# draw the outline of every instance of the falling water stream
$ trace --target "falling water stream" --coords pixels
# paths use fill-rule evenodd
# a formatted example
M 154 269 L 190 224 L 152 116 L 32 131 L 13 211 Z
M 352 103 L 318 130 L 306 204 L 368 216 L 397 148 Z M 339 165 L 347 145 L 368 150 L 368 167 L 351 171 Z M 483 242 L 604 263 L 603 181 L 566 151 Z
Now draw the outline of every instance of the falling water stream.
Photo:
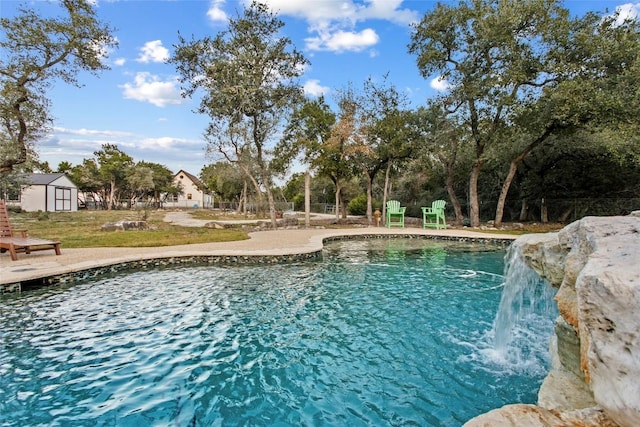
M 516 243 L 510 246 L 505 258 L 504 286 L 497 314 L 493 326 L 493 335 L 494 351 L 493 356 L 507 364 L 511 364 L 523 367 L 530 365 L 535 365 L 548 358 L 549 349 L 547 345 L 541 345 L 540 336 L 551 336 L 553 332 L 553 325 L 552 321 L 558 314 L 557 306 L 553 299 L 557 290 L 552 286 L 525 263 L 521 251 L 521 247 Z

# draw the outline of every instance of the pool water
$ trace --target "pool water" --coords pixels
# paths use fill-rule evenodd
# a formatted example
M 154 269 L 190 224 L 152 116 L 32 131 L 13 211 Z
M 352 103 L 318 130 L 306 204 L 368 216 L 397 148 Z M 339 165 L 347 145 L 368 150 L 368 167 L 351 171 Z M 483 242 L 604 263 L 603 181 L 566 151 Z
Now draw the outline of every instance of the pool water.
M 504 250 L 483 245 L 463 245 L 427 240 L 404 239 L 337 242 L 327 245 L 322 261 L 279 265 L 218 267 L 207 266 L 139 271 L 66 287 L 58 287 L 0 297 L 0 426 L 242 426 L 459 426 L 474 416 L 511 402 L 535 403 L 537 391 L 547 369 L 548 338 L 552 333 L 552 315 L 527 340 L 529 361 L 496 357 L 492 330 L 503 288 Z

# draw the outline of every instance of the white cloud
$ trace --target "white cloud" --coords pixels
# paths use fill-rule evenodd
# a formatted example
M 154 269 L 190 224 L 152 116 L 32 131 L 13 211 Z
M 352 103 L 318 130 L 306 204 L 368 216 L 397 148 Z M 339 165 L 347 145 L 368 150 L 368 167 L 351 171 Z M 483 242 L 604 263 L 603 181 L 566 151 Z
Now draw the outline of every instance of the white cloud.
M 39 149 L 40 158 L 49 162 L 52 167 L 56 167 L 63 159 L 75 165 L 81 164 L 84 159 L 94 158 L 93 153 L 98 150 L 105 144 L 114 144 L 127 154 L 133 157 L 135 161 L 143 160 L 163 164 L 173 170 L 184 168 L 196 172 L 205 164 L 203 141 L 199 139 L 189 139 L 166 136 L 158 137 L 150 137 L 129 132 L 112 130 L 74 129 L 54 127 L 51 134 L 40 144 Z
M 53 130 L 56 134 L 64 134 L 71 135 L 99 137 L 111 138 L 115 138 L 130 137 L 134 135 L 128 132 L 115 131 L 95 130 L 91 130 L 83 128 L 79 129 L 71 129 L 60 127 L 54 127 Z
M 114 60 L 114 65 L 118 66 L 122 66 L 125 65 L 126 61 L 126 59 L 124 58 L 118 58 Z
M 146 72 L 138 72 L 135 77 L 133 83 L 127 83 L 121 86 L 123 89 L 123 94 L 126 99 L 132 99 L 143 102 L 148 102 L 159 107 L 163 107 L 170 104 L 176 105 L 181 104 L 183 100 L 177 87 L 177 81 L 173 79 L 166 81 L 161 81 L 159 77 Z
M 400 9 L 400 6 L 403 2 L 403 0 L 368 0 L 368 7 L 364 7 L 358 16 L 363 19 L 377 19 L 388 20 L 399 25 L 408 25 L 408 24 L 419 21 L 419 12 L 408 9 Z
M 167 151 L 177 149 L 183 150 L 193 146 L 202 147 L 202 141 L 191 140 L 182 138 L 166 137 L 159 137 L 157 138 L 145 138 L 141 140 L 138 145 L 138 148 L 142 150 L 155 150 L 159 149 Z
M 305 39 L 307 46 L 310 50 L 324 50 L 340 52 L 349 51 L 353 51 L 358 52 L 373 46 L 378 43 L 379 38 L 375 31 L 371 29 L 366 29 L 359 32 L 350 32 L 341 30 L 334 32 L 320 32 L 319 36 Z
M 225 0 L 212 0 L 209 8 L 207 12 L 207 15 L 210 20 L 216 22 L 227 22 L 228 18 L 227 14 L 224 12 L 223 7 Z
M 305 94 L 310 95 L 316 97 L 323 95 L 325 95 L 330 91 L 329 87 L 319 85 L 319 80 L 311 79 L 306 82 L 303 87 Z
M 376 19 L 387 20 L 402 25 L 417 21 L 419 17 L 418 12 L 399 8 L 404 0 L 370 0 L 363 2 L 359 2 L 352 0 L 343 0 L 339 2 L 335 0 L 314 0 L 311 8 L 308 0 L 261 0 L 262 4 L 267 4 L 270 9 L 280 14 L 295 16 L 306 20 L 311 23 L 334 21 L 349 21 L 353 23 L 370 19 Z M 245 0 L 245 5 L 250 4 L 251 0 Z
M 626 3 L 616 7 L 616 10 L 619 14 L 616 23 L 620 26 L 625 20 L 629 19 L 633 20 L 637 20 L 640 13 L 640 3 Z
M 317 50 L 342 52 L 347 51 L 359 52 L 372 46 L 379 42 L 379 37 L 372 29 L 356 30 L 357 24 L 366 20 L 374 19 L 389 21 L 402 26 L 419 21 L 419 12 L 401 7 L 403 0 L 367 0 L 363 2 L 352 0 L 314 0 L 311 7 L 308 0 L 260 0 L 272 10 L 281 16 L 285 15 L 292 16 L 306 20 L 309 26 L 308 31 L 312 36 L 306 39 L 306 48 L 312 51 Z M 249 4 L 252 0 L 244 0 L 245 5 Z
M 163 62 L 169 58 L 169 51 L 162 45 L 162 40 L 154 40 L 146 43 L 140 50 L 141 51 L 140 55 L 136 60 L 143 63 L 156 62 Z
M 445 91 L 449 89 L 450 88 L 450 84 L 446 81 L 446 79 L 441 76 L 432 79 L 429 84 L 431 88 L 439 92 Z

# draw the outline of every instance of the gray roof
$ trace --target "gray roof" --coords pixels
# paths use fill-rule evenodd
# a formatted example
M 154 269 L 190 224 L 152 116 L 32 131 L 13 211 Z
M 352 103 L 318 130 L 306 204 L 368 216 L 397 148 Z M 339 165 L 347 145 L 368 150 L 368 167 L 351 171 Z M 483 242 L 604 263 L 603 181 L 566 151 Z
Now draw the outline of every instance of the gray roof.
M 66 175 L 63 173 L 29 173 L 22 176 L 25 182 L 31 185 L 47 185 L 60 178 Z

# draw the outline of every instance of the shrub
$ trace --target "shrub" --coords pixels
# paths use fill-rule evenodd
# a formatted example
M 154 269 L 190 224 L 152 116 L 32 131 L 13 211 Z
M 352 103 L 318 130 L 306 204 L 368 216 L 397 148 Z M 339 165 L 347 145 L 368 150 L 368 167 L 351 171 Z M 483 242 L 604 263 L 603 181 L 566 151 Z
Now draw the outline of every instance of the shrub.
M 349 202 L 347 206 L 348 212 L 352 215 L 366 215 L 367 203 L 367 198 L 366 194 L 361 194 L 356 197 Z M 382 204 L 378 200 L 374 199 L 372 201 L 372 210 L 378 209 L 382 210 Z

